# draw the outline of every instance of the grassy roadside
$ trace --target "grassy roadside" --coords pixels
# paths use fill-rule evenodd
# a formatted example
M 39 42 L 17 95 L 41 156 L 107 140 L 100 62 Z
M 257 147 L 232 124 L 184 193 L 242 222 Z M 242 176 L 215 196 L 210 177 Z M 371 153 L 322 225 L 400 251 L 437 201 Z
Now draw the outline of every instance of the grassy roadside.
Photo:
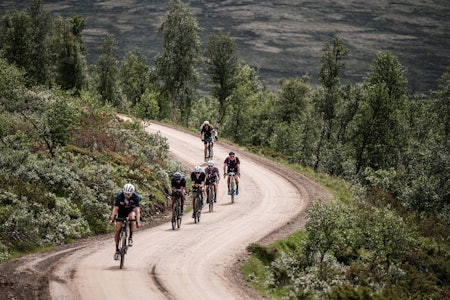
M 306 238 L 306 234 L 304 230 L 300 230 L 290 235 L 284 239 L 266 246 L 262 246 L 254 243 L 249 245 L 247 249 L 251 255 L 241 266 L 241 273 L 244 279 L 257 291 L 261 294 L 273 299 L 281 299 L 286 295 L 286 291 L 281 288 L 267 289 L 267 284 L 268 276 L 265 268 L 272 262 L 277 254 L 283 252 L 287 254 L 294 254 L 297 250 L 300 243 Z M 281 162 L 278 158 L 277 161 L 287 167 L 297 171 L 312 179 L 318 183 L 332 194 L 334 199 L 344 203 L 349 203 L 353 197 L 350 187 L 344 180 L 320 173 L 316 173 L 312 169 Z

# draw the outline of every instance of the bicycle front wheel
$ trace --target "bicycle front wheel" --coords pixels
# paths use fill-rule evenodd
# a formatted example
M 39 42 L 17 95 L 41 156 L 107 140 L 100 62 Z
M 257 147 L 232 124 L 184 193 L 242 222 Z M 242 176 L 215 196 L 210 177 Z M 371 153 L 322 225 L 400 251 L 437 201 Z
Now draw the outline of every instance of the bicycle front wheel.
M 122 270 L 124 263 L 127 246 L 126 243 L 126 239 L 127 237 L 126 232 L 122 232 L 127 229 L 123 228 L 121 233 L 121 241 L 120 258 L 120 267 Z
M 201 202 L 200 197 L 197 196 L 194 201 L 194 222 L 196 223 L 200 222 L 201 206 Z
M 209 212 L 213 212 L 214 210 L 214 190 L 211 186 L 208 190 L 208 196 L 209 208 Z
M 230 181 L 230 188 L 231 202 L 234 203 L 235 191 L 235 181 L 233 176 Z
M 174 230 L 176 229 L 178 214 L 178 205 L 175 203 L 174 202 L 172 209 L 172 229 Z
M 182 217 L 181 214 L 181 203 L 179 203 L 178 205 L 178 209 L 177 224 L 177 228 L 180 228 L 181 226 Z

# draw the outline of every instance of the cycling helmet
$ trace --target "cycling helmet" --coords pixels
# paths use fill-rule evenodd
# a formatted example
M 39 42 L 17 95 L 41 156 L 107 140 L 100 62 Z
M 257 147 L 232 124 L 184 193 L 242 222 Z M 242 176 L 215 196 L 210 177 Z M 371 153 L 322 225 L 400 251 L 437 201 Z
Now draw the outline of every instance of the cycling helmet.
M 131 194 L 135 192 L 135 187 L 131 184 L 127 183 L 123 188 L 123 193 L 127 194 Z
M 214 161 L 213 160 L 209 160 L 207 164 L 208 164 L 209 167 L 213 167 L 214 165 Z
M 174 174 L 174 178 L 175 180 L 179 180 L 183 177 L 182 176 L 180 172 L 175 172 Z
M 209 125 L 209 121 L 205 120 L 203 123 L 203 125 Z
M 230 153 L 229 151 L 229 155 L 235 155 L 235 152 L 231 151 Z
M 194 172 L 196 173 L 200 173 L 202 170 L 203 169 L 199 166 L 197 166 L 194 168 Z

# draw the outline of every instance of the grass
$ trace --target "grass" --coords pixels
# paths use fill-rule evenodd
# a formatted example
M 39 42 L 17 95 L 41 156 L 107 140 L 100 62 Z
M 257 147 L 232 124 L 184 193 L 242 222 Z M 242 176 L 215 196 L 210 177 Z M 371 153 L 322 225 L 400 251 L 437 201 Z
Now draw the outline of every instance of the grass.
M 285 295 L 285 290 L 282 288 L 270 289 L 267 285 L 267 277 L 266 268 L 280 252 L 295 254 L 299 245 L 306 237 L 306 232 L 299 228 L 300 230 L 290 235 L 285 239 L 276 242 L 266 246 L 262 246 L 257 244 L 252 244 L 247 247 L 247 251 L 252 255 L 245 261 L 241 267 L 241 273 L 244 279 L 256 290 L 260 293 L 267 296 L 272 299 L 282 299 Z M 288 167 L 296 170 L 312 179 L 328 190 L 332 194 L 334 198 L 341 202 L 349 203 L 353 198 L 349 185 L 344 180 L 321 173 L 314 172 L 311 168 L 307 168 L 296 165 L 288 164 L 278 157 L 276 161 Z
M 392 2 L 338 0 L 298 1 L 283 0 L 273 1 L 256 0 L 250 1 L 192 0 L 188 2 L 202 29 L 201 36 L 202 43 L 206 43 L 208 35 L 212 32 L 229 32 L 237 41 L 240 55 L 246 63 L 259 70 L 260 78 L 266 81 L 270 89 L 278 89 L 278 80 L 308 74 L 315 80 L 321 65 L 320 56 L 324 42 L 330 42 L 333 34 L 340 36 L 351 52 L 346 60 L 347 68 L 344 72 L 343 80 L 353 82 L 360 81 L 369 70 L 369 66 L 378 51 L 387 51 L 398 57 L 399 61 L 409 70 L 408 75 L 410 90 L 426 92 L 437 87 L 436 81 L 449 66 L 450 42 L 448 35 L 450 8 L 447 0 L 424 1 L 412 0 Z M 101 43 L 101 38 L 108 33 L 114 34 L 118 40 L 121 58 L 129 50 L 137 50 L 145 54 L 151 63 L 161 50 L 162 40 L 156 31 L 168 9 L 168 0 L 122 0 L 94 1 L 44 0 L 44 8 L 56 15 L 69 16 L 76 13 L 84 17 L 87 23 L 84 35 L 89 54 L 89 63 L 95 63 Z M 9 10 L 27 8 L 31 1 L 17 1 L 8 0 L 0 2 L 0 15 Z

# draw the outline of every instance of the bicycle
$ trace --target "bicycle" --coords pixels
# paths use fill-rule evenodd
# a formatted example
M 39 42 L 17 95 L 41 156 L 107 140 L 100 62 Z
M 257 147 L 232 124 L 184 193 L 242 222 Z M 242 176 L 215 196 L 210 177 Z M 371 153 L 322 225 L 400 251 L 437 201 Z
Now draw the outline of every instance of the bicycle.
M 207 196 L 209 207 L 209 212 L 213 212 L 214 210 L 214 204 L 215 196 L 214 187 L 215 177 L 213 177 L 209 179 L 207 185 L 208 186 L 207 191 Z
M 229 189 L 229 193 L 231 197 L 231 203 L 234 203 L 234 199 L 236 190 L 236 186 L 235 177 L 236 173 L 234 172 L 229 172 L 228 175 L 230 178 Z
M 207 138 L 207 150 L 205 158 L 205 161 L 212 160 L 213 158 L 213 146 L 212 137 L 208 137 L 210 138 Z
M 200 222 L 201 212 L 201 211 L 203 207 L 202 205 L 201 192 L 198 186 L 194 186 L 193 189 L 194 205 L 193 210 L 194 222 L 196 223 Z
M 172 204 L 172 229 L 174 230 L 181 227 L 182 214 L 181 199 L 182 195 L 180 191 L 175 191 L 170 195 L 175 197 L 175 201 Z
M 131 229 L 127 229 L 131 227 L 126 225 L 132 221 L 138 221 L 135 219 L 129 219 L 128 217 L 124 218 L 118 218 L 116 215 L 115 222 L 120 221 L 121 223 L 121 227 L 119 239 L 119 247 L 120 265 L 120 269 L 122 269 L 124 264 L 125 256 L 127 252 L 128 248 L 127 242 L 128 230 L 132 230 Z

